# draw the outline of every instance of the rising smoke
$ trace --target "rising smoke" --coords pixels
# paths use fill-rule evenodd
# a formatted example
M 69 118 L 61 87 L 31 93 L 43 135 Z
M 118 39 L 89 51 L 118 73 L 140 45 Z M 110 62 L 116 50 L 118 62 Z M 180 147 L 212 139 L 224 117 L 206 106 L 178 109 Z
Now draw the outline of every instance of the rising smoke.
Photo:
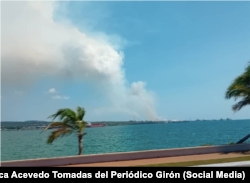
M 119 110 L 138 117 L 151 120 L 159 119 L 155 110 L 155 100 L 152 94 L 145 89 L 146 83 L 140 81 L 133 83 L 128 87 L 123 68 L 123 53 L 116 50 L 111 43 L 89 35 L 85 32 L 81 32 L 75 27 L 71 25 L 55 22 L 53 18 L 56 2 L 26 2 L 2 2 L 2 36 L 1 34 L 2 42 L 1 56 L 2 66 L 2 84 L 7 85 L 18 86 L 31 85 L 43 76 L 78 79 L 90 81 L 96 84 L 102 90 L 112 103 L 114 109 Z

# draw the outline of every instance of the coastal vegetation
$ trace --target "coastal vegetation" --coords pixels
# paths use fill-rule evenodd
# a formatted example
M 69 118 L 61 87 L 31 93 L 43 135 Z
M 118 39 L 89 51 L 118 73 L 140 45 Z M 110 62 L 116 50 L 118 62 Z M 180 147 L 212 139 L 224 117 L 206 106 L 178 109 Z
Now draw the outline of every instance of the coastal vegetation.
M 68 108 L 63 109 L 59 109 L 56 113 L 48 117 L 48 118 L 52 118 L 52 121 L 59 117 L 59 122 L 53 122 L 44 129 L 45 130 L 49 129 L 50 128 L 57 127 L 56 130 L 52 131 L 47 140 L 47 144 L 52 144 L 54 140 L 60 137 L 62 137 L 66 135 L 69 135 L 75 132 L 77 134 L 79 146 L 79 155 L 81 155 L 83 150 L 82 141 L 83 136 L 87 133 L 83 133 L 85 127 L 87 123 L 83 120 L 85 113 L 85 112 L 84 108 L 78 107 L 77 106 L 76 112 Z
M 240 98 L 241 100 L 237 102 L 232 106 L 232 110 L 235 112 L 239 111 L 241 109 L 246 106 L 250 104 L 250 63 L 248 63 L 248 65 L 245 69 L 244 74 L 243 72 L 240 76 L 236 77 L 232 83 L 228 88 L 226 92 L 226 99 L 230 99 L 233 98 L 236 100 Z M 250 134 L 244 137 L 244 138 L 237 142 L 237 144 L 242 143 L 248 139 L 249 137 L 250 139 Z
M 210 144 L 202 144 L 204 145 L 200 145 L 203 146 L 213 146 Z
M 246 68 L 244 73 L 237 77 L 233 82 L 228 88 L 226 92 L 226 99 L 230 99 L 233 98 L 236 100 L 239 98 L 241 98 L 241 100 L 233 105 L 232 108 L 233 111 L 236 112 L 240 110 L 243 107 L 250 104 L 250 63 Z

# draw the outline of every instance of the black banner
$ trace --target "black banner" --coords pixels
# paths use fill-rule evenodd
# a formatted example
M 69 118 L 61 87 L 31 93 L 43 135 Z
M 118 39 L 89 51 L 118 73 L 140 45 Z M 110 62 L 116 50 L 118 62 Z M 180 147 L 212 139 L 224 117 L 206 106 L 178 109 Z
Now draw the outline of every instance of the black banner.
M 29 167 L 25 168 L 17 167 L 0 167 L 0 176 L 1 182 L 8 179 L 107 179 L 111 180 L 124 179 L 153 179 L 158 181 L 175 180 L 193 180 L 191 181 L 202 179 L 226 179 L 245 180 L 250 181 L 250 169 L 241 167 L 161 167 L 157 168 L 157 167 L 152 168 L 148 167 L 87 167 L 50 167 L 46 168 L 36 167 Z

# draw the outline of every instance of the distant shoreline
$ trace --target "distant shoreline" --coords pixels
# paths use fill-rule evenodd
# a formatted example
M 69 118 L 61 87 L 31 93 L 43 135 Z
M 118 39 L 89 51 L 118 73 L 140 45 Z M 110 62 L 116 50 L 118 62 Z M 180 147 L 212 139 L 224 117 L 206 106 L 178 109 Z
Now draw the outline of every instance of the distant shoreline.
M 6 122 L 1 122 L 1 131 L 15 131 L 34 130 L 41 130 L 50 124 L 52 122 L 42 121 L 33 121 L 15 122 L 10 122 L 4 121 Z M 204 120 L 186 121 L 121 121 L 105 122 L 107 121 L 99 122 L 91 122 L 91 124 L 105 124 L 105 126 L 122 126 L 131 125 L 150 124 L 154 124 L 173 123 L 183 123 L 194 122 L 198 122 L 215 121 L 229 121 L 232 119 L 227 119 L 223 120 Z M 241 119 L 244 120 L 250 120 L 250 119 Z
M 1 131 L 15 131 L 32 130 L 41 130 L 43 129 L 51 123 L 52 122 L 1 122 Z M 153 124 L 164 123 L 162 122 L 91 122 L 91 124 L 105 124 L 105 126 L 122 126 L 131 125 L 148 124 Z

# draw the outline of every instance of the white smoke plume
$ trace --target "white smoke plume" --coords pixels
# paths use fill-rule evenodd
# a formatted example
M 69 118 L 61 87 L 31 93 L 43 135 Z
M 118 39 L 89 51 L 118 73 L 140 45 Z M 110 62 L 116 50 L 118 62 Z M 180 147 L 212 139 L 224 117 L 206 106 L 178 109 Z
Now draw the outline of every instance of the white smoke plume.
M 56 5 L 56 2 L 2 2 L 1 14 L 2 38 L 1 44 L 2 78 L 2 84 L 16 86 L 31 85 L 39 79 L 45 76 L 50 77 L 69 78 L 81 80 L 91 81 L 101 88 L 112 103 L 113 107 L 116 109 L 141 118 L 152 120 L 159 118 L 155 110 L 155 98 L 145 88 L 145 83 L 140 81 L 132 83 L 132 85 L 128 87 L 123 68 L 123 53 L 116 50 L 112 44 L 106 40 L 89 36 L 88 33 L 81 32 L 75 27 L 69 24 L 64 24 L 54 21 L 53 17 Z
M 55 88 L 51 88 L 51 90 L 50 88 L 48 92 L 51 93 L 55 93 L 56 91 L 56 89 Z

